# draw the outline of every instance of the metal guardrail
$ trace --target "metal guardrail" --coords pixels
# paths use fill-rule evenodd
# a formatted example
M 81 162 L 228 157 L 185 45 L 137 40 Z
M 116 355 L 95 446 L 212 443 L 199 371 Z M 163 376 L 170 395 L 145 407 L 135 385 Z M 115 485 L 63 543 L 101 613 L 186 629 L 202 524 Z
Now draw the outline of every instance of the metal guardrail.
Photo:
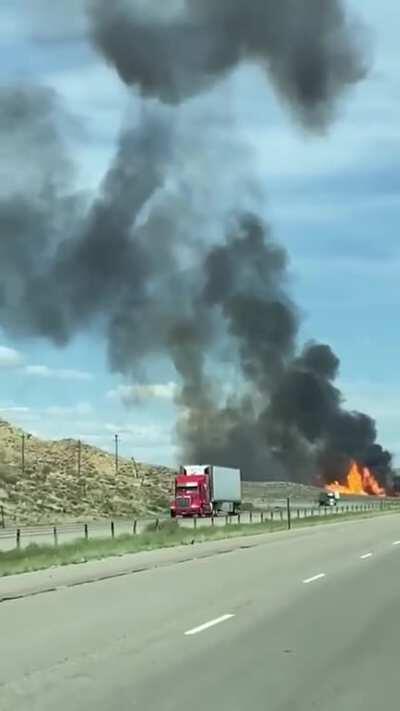
M 219 526 L 239 524 L 267 524 L 286 523 L 289 530 L 299 520 L 327 517 L 339 517 L 346 514 L 359 514 L 379 510 L 385 511 L 400 510 L 400 501 L 382 501 L 348 504 L 344 506 L 325 507 L 317 506 L 298 507 L 291 505 L 290 500 L 286 500 L 282 505 L 276 505 L 261 511 L 250 510 L 241 512 L 237 515 L 227 515 L 204 518 L 175 519 L 180 526 L 196 529 L 202 527 Z M 158 517 L 138 519 L 131 518 L 75 523 L 69 523 L 58 525 L 47 525 L 20 527 L 0 530 L 0 551 L 6 542 L 20 549 L 23 543 L 32 543 L 36 539 L 48 538 L 57 546 L 63 536 L 71 538 L 75 533 L 77 538 L 95 538 L 125 534 L 134 535 L 141 532 L 148 524 L 154 524 L 156 530 L 162 521 L 170 520 L 166 514 Z

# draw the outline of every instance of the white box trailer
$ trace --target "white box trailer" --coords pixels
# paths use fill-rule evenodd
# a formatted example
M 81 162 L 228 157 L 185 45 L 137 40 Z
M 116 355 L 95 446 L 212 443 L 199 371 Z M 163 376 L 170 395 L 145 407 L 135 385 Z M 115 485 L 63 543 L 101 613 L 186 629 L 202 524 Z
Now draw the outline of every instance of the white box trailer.
M 223 511 L 234 513 L 239 511 L 241 500 L 241 470 L 239 469 L 215 466 L 210 466 L 211 499 L 213 503 L 213 507 L 216 512 Z

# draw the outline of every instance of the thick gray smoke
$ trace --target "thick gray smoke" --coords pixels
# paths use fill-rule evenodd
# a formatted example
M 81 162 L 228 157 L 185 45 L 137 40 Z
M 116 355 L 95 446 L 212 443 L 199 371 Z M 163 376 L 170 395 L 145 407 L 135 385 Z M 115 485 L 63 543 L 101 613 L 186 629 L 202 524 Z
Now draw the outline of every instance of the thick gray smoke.
M 338 97 L 346 88 L 363 78 L 366 70 L 364 58 L 357 45 L 360 35 L 356 34 L 339 0 L 246 0 L 175 0 L 171 2 L 140 0 L 91 0 L 90 9 L 95 44 L 115 67 L 124 82 L 138 86 L 145 95 L 156 96 L 167 102 L 177 103 L 207 88 L 243 61 L 258 62 L 285 102 L 289 103 L 307 127 L 325 124 L 330 117 Z
M 376 445 L 375 422 L 365 414 L 344 410 L 341 392 L 333 385 L 338 373 L 339 360 L 327 345 L 311 343 L 306 345 L 300 355 L 296 355 L 296 340 L 298 328 L 298 315 L 285 290 L 287 261 L 285 252 L 272 241 L 270 233 L 255 216 L 247 215 L 240 219 L 233 233 L 229 234 L 224 245 L 216 247 L 207 257 L 204 267 L 207 275 L 203 297 L 209 306 L 219 310 L 233 341 L 234 352 L 238 353 L 246 390 L 243 394 L 232 393 L 225 407 L 219 407 L 210 387 L 208 400 L 203 399 L 207 384 L 201 376 L 197 362 L 187 359 L 192 368 L 184 377 L 192 385 L 186 402 L 184 389 L 182 398 L 190 413 L 181 424 L 181 436 L 187 447 L 187 455 L 196 461 L 209 459 L 222 464 L 238 464 L 253 477 L 305 479 L 322 474 L 327 480 L 343 477 L 352 459 L 373 466 L 383 484 L 391 456 Z M 197 382 L 202 397 L 193 397 Z
M 0 151 L 2 158 L 0 188 L 0 306 L 3 325 L 23 332 L 36 329 L 24 308 L 25 301 L 24 294 L 29 286 L 29 282 L 52 264 L 57 246 L 70 235 L 76 223 L 83 216 L 83 199 L 71 189 L 73 173 L 61 136 L 68 123 L 54 91 L 38 87 L 9 87 L 0 89 Z M 35 298 L 32 308 L 35 313 L 38 306 Z
M 308 480 L 319 471 L 339 476 L 350 457 L 382 463 L 389 456 L 375 444 L 375 425 L 368 416 L 344 411 L 339 391 L 333 385 L 339 362 L 327 346 L 309 344 L 299 356 L 297 344 L 298 314 L 287 292 L 287 256 L 258 216 L 245 211 L 241 191 L 231 190 L 223 214 L 214 209 L 218 200 L 198 205 L 196 175 L 205 146 L 213 140 L 211 126 L 195 122 L 184 101 L 213 87 L 217 94 L 219 81 L 244 61 L 257 63 L 302 124 L 311 129 L 325 128 L 345 90 L 364 76 L 365 64 L 359 38 L 338 0 L 292 0 L 248 2 L 244 0 L 178 0 L 168 3 L 145 0 L 90 0 L 89 11 L 91 39 L 127 84 L 137 87 L 145 97 L 139 121 L 122 131 L 115 155 L 98 191 L 91 199 L 76 192 L 63 136 L 66 119 L 54 93 L 35 87 L 9 88 L 0 95 L 0 142 L 7 159 L 0 199 L 0 323 L 15 333 L 45 336 L 61 346 L 82 329 L 102 328 L 107 335 L 111 369 L 136 377 L 153 357 L 171 361 L 180 378 L 178 435 L 185 458 L 241 466 L 248 478 L 286 478 Z M 218 185 L 230 185 L 228 175 L 217 178 L 227 165 L 211 147 L 206 179 L 218 196 Z M 186 172 L 186 196 L 169 190 L 169 182 L 178 182 L 193 145 L 197 148 L 193 169 Z M 227 387 L 232 368 L 237 374 L 237 387 Z M 233 132 L 229 147 L 230 156 L 239 151 Z M 205 229 L 213 225 L 213 247 Z
M 150 247 L 144 229 L 132 239 L 132 230 L 140 211 L 162 183 L 169 152 L 171 130 L 163 113 L 143 112 L 139 125 L 121 135 L 118 150 L 95 199 L 87 206 L 66 179 L 69 167 L 59 129 L 64 119 L 54 93 L 35 87 L 17 87 L 3 92 L 0 101 L 0 121 L 8 130 L 2 133 L 9 155 L 9 163 L 15 173 L 9 174 L 3 184 L 0 203 L 2 304 L 1 313 L 3 323 L 18 332 L 45 335 L 58 344 L 64 344 L 81 328 L 90 326 L 93 320 L 104 319 L 108 322 L 117 314 L 122 301 L 128 297 L 140 301 L 145 297 L 148 277 L 169 266 L 169 254 L 173 248 L 173 240 L 168 240 L 156 250 Z

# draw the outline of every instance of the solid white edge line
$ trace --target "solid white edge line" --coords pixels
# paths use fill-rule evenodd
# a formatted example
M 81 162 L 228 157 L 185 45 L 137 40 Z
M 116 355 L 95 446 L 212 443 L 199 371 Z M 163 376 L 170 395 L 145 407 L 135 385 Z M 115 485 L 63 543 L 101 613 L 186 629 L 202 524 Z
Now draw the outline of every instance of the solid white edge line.
M 189 630 L 184 633 L 187 636 L 194 635 L 212 627 L 230 619 L 234 617 L 234 614 L 225 614 L 225 615 L 207 622 L 199 626 Z
M 393 542 L 392 545 L 395 546 L 400 545 L 400 540 L 397 540 Z
M 305 579 L 302 581 L 304 584 L 308 584 L 315 581 L 319 580 L 327 576 L 326 575 L 325 573 L 321 573 L 319 574 L 318 574 L 309 578 Z
M 364 560 L 365 559 L 372 557 L 373 554 L 370 552 L 365 554 L 364 554 L 360 556 L 360 559 Z

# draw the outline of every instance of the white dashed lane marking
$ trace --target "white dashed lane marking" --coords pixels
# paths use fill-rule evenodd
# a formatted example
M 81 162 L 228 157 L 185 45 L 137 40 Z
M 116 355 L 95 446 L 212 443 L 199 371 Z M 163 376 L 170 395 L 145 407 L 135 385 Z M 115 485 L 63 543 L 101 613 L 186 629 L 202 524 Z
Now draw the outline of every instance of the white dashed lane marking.
M 318 574 L 313 576 L 302 581 L 304 584 L 308 584 L 324 578 L 327 575 L 324 573 L 320 573 Z
M 366 553 L 360 556 L 360 559 L 364 560 L 369 558 L 372 557 L 373 554 L 371 552 L 367 552 L 369 553 Z
M 189 630 L 185 632 L 185 636 L 193 635 L 197 634 L 234 617 L 234 614 L 225 614 L 225 615 L 207 622 L 199 626 Z

